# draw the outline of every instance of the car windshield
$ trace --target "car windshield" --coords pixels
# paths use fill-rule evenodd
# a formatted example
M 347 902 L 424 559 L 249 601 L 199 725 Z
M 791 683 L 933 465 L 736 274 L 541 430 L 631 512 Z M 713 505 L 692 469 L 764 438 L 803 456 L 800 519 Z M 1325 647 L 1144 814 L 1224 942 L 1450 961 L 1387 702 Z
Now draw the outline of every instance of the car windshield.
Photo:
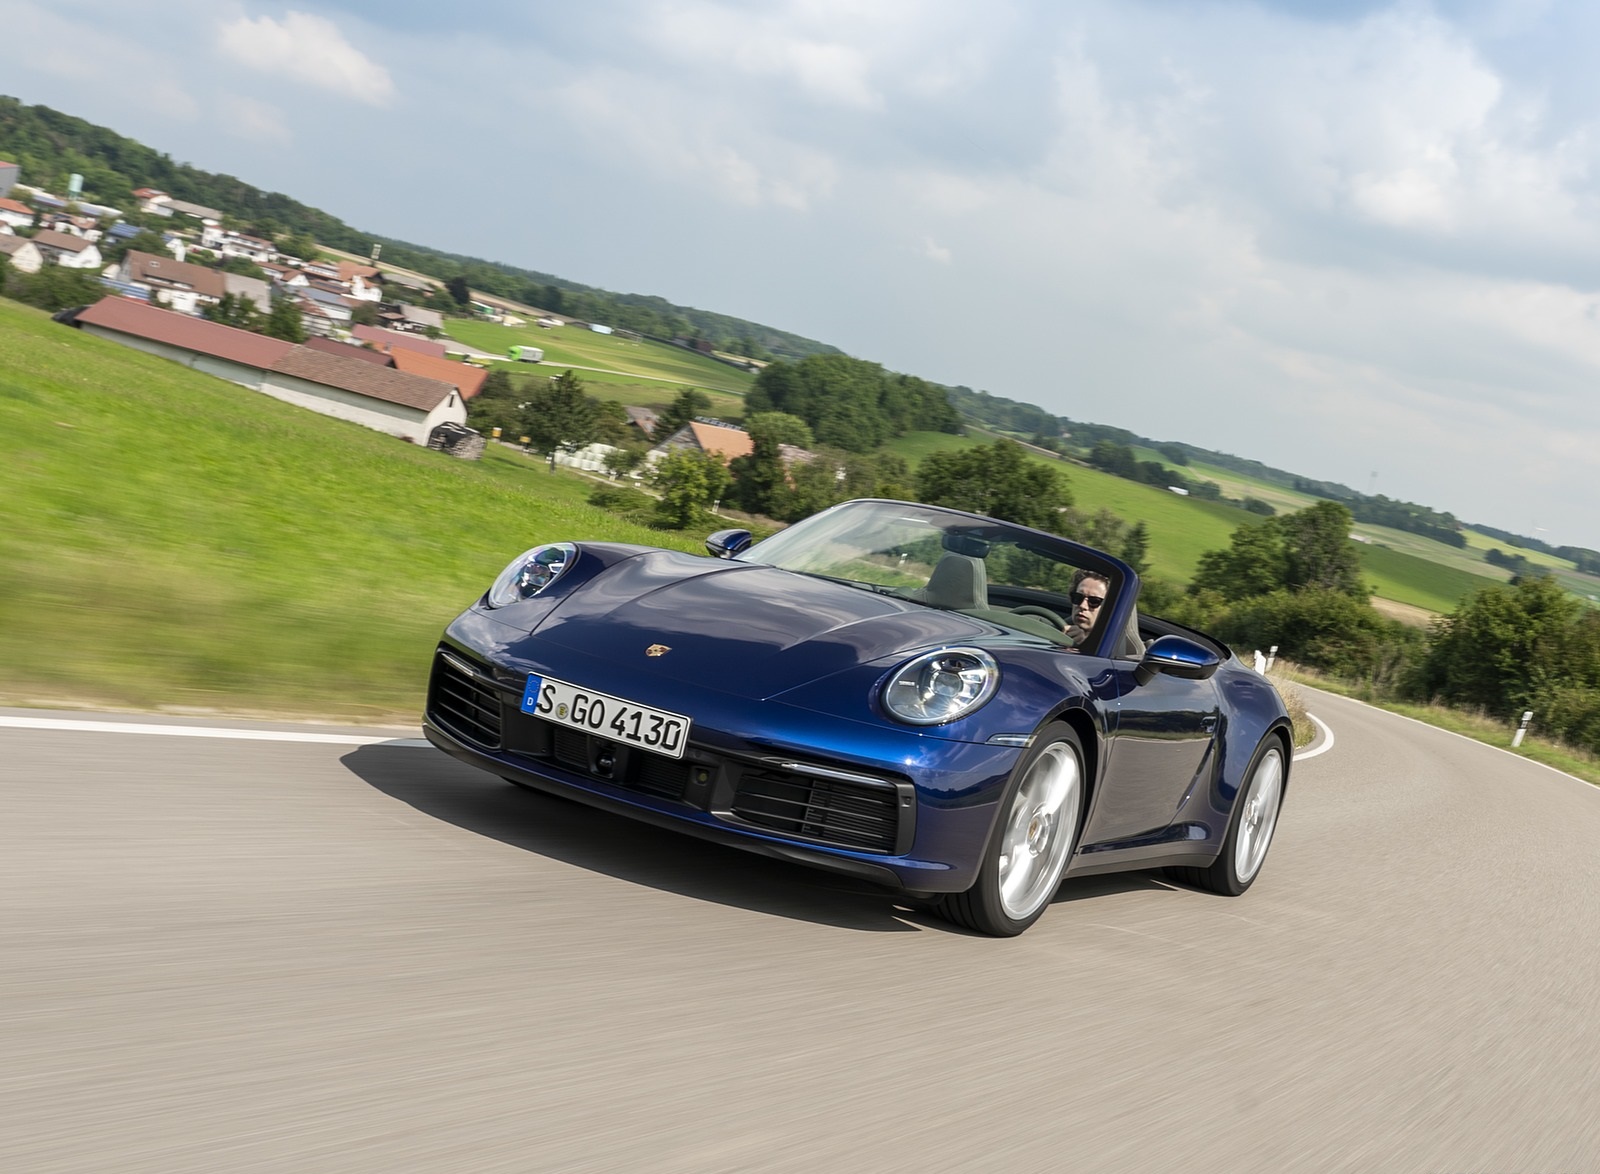
M 828 578 L 935 607 L 957 610 L 1072 645 L 1081 643 L 1109 604 L 1111 577 L 1071 543 L 991 520 L 983 520 L 927 506 L 892 502 L 850 502 L 804 520 L 745 551 L 739 559 Z M 1088 605 L 1076 596 L 1090 596 Z

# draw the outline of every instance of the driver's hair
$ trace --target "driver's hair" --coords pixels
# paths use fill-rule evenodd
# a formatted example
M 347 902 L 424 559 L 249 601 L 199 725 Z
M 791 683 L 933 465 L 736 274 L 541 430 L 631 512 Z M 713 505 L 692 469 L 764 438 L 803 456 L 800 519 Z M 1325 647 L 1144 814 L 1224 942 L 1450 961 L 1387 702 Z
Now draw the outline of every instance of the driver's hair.
M 1111 584 L 1110 577 L 1106 573 L 1087 568 L 1081 568 L 1074 572 L 1071 582 L 1070 590 L 1077 590 L 1086 579 L 1097 579 L 1106 585 L 1107 592 L 1109 595 Z

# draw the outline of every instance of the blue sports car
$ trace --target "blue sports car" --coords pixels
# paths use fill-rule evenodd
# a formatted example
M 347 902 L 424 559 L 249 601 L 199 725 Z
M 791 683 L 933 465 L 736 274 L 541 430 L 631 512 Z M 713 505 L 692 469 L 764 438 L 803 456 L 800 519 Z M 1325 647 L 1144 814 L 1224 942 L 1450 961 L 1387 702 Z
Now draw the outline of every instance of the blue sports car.
M 710 557 L 617 543 L 553 542 L 523 552 L 445 632 L 433 661 L 425 718 L 427 738 L 453 756 L 514 782 L 762 854 L 821 867 L 890 886 L 967 928 L 1003 937 L 1024 932 L 1047 908 L 1064 876 L 1163 867 L 1180 880 L 1230 896 L 1246 891 L 1264 864 L 1288 780 L 1292 727 L 1275 687 L 1208 636 L 1138 613 L 1139 576 L 1123 561 L 1048 533 L 944 507 L 861 499 L 830 508 L 753 545 L 748 531 L 724 530 L 707 539 Z

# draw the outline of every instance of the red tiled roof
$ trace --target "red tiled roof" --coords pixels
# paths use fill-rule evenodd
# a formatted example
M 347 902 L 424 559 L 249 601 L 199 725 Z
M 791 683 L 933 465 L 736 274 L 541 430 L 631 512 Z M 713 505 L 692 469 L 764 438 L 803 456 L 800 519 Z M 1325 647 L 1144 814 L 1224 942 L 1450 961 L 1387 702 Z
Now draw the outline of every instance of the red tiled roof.
M 380 276 L 380 271 L 375 267 L 346 260 L 341 260 L 338 265 L 339 280 L 349 283 L 356 275 L 366 279 Z
M 397 347 L 389 353 L 394 365 L 399 370 L 454 384 L 466 400 L 478 394 L 487 376 L 487 371 L 461 362 L 438 358 L 401 347 Z
M 353 327 L 351 332 L 354 337 L 365 342 L 370 342 L 382 349 L 387 350 L 397 347 L 441 358 L 445 358 L 446 348 L 443 343 L 414 335 L 367 326 L 359 325 Z
M 130 250 L 126 259 L 127 281 L 160 286 L 185 285 L 199 294 L 220 299 L 227 293 L 226 279 L 222 271 L 191 263 L 177 261 L 168 257 Z
M 396 366 L 391 356 L 371 349 L 328 338 L 313 337 L 307 339 L 304 345 L 312 349 L 335 355 L 358 359 L 382 367 L 391 367 Z
M 80 253 L 93 246 L 93 242 L 88 241 L 83 238 L 51 230 L 43 230 L 32 238 L 38 246 L 76 253 Z
M 296 377 L 365 396 L 414 408 L 427 413 L 457 391 L 453 386 L 436 380 L 376 366 L 366 361 L 297 346 L 271 367 L 274 372 Z
M 0 198 L 0 210 L 31 216 L 35 214 L 32 209 L 18 201 L 8 198 Z
M 108 296 L 77 315 L 76 322 L 186 349 L 261 369 L 270 368 L 295 348 L 291 343 L 152 306 L 144 302 L 118 296 Z
M 748 433 L 738 429 L 705 424 L 695 421 L 688 425 L 696 441 L 702 450 L 722 457 L 726 460 L 750 454 L 753 450 L 753 443 Z

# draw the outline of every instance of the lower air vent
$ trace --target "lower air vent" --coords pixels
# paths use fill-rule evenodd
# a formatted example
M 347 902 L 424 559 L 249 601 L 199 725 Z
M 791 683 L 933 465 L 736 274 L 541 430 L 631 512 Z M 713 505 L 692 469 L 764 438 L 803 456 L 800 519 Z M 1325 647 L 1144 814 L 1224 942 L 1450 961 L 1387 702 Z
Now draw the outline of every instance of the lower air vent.
M 852 849 L 891 852 L 896 848 L 900 800 L 895 789 L 762 769 L 746 771 L 738 782 L 732 811 L 746 822 L 781 832 Z
M 499 694 L 486 682 L 466 671 L 470 667 L 463 657 L 442 651 L 435 658 L 427 709 L 429 719 L 446 731 L 481 748 L 497 749 L 501 742 L 501 703 Z

